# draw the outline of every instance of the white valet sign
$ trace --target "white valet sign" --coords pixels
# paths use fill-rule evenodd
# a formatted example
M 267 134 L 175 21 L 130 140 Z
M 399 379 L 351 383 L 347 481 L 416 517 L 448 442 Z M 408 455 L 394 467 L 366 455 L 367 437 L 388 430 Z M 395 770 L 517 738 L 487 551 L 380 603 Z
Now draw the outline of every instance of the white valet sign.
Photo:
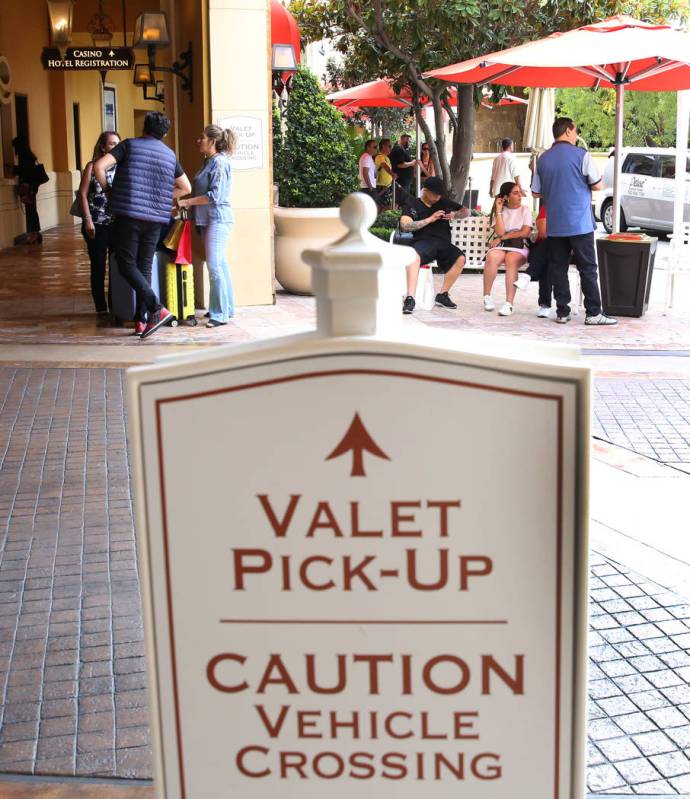
M 169 359 L 128 372 L 140 564 L 145 613 L 157 789 L 161 799 L 452 799 L 582 799 L 584 792 L 589 372 L 565 350 L 435 333 L 411 325 L 403 334 L 400 311 L 401 280 L 409 254 L 368 234 L 375 212 L 372 201 L 360 194 L 346 198 L 340 213 L 350 233 L 324 251 L 304 253 L 314 270 L 319 332 Z

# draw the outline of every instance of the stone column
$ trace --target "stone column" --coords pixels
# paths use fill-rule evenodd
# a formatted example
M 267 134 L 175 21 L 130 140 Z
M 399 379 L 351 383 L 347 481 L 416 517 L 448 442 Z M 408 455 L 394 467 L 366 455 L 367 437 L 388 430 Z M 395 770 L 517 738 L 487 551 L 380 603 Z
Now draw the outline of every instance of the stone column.
M 227 248 L 237 303 L 241 305 L 271 304 L 273 300 L 273 253 L 271 133 L 270 9 L 268 0 L 209 0 L 209 13 L 211 121 L 235 129 L 239 134 L 240 150 L 233 159 L 233 187 L 231 200 L 236 223 Z

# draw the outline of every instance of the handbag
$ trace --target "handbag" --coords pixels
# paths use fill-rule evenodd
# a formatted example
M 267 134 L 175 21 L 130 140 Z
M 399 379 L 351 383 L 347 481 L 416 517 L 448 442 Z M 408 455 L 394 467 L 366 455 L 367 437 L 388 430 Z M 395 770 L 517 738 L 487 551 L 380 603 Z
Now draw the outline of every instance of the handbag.
M 433 278 L 433 271 L 430 265 L 422 265 L 419 270 L 417 285 L 415 293 L 415 303 L 416 307 L 422 310 L 428 311 L 433 309 L 435 304 L 435 296 Z
M 163 245 L 168 249 L 173 251 L 177 251 L 179 242 L 186 222 L 180 218 L 175 221 L 167 235 L 163 241 Z
M 33 168 L 32 173 L 32 183 L 35 185 L 43 185 L 49 181 L 49 177 L 42 163 L 36 163 Z
M 79 195 L 79 190 L 75 190 L 75 198 L 69 210 L 69 214 L 77 218 L 83 219 L 83 211 Z
M 521 238 L 515 238 L 505 239 L 498 244 L 499 247 L 504 248 L 512 248 L 523 249 L 526 247 L 524 238 L 520 237 Z

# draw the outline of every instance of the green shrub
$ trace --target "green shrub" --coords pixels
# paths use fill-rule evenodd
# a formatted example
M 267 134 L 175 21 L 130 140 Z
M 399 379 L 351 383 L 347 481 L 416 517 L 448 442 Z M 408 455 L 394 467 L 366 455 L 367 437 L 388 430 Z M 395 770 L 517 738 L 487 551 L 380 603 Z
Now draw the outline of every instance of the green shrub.
M 370 228 L 369 232 L 375 236 L 389 243 L 391 234 L 395 228 L 382 227 L 374 225 Z
M 274 174 L 277 175 L 280 173 L 283 143 L 283 135 L 281 121 L 280 109 L 277 101 L 274 97 L 272 104 L 272 138 L 273 164 Z
M 380 213 L 374 223 L 374 226 L 388 228 L 392 229 L 397 227 L 401 216 L 401 211 L 397 210 L 387 210 Z
M 279 184 L 281 206 L 288 207 L 316 208 L 338 206 L 346 195 L 358 188 L 358 167 L 341 113 L 329 103 L 312 73 L 306 69 L 301 69 L 293 75 L 287 111 L 287 130 L 283 138 L 281 155 L 274 178 Z

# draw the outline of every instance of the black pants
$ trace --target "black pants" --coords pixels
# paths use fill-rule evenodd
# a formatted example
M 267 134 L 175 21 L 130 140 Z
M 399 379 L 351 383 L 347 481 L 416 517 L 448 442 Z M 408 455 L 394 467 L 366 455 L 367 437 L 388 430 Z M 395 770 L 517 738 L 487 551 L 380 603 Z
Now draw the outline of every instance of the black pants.
M 41 230 L 39 217 L 37 209 L 37 192 L 39 187 L 36 185 L 24 184 L 30 187 L 30 193 L 27 193 L 26 198 L 30 200 L 29 202 L 24 202 L 26 225 L 26 233 L 37 233 Z
M 598 283 L 598 269 L 596 259 L 593 232 L 567 237 L 549 237 L 549 276 L 553 284 L 553 290 L 557 305 L 557 315 L 563 317 L 570 313 L 571 296 L 568 278 L 568 270 L 571 252 L 579 273 L 585 308 L 587 317 L 601 314 L 601 298 Z
M 112 229 L 110 225 L 95 224 L 95 235 L 92 239 L 86 233 L 82 224 L 82 231 L 87 247 L 90 263 L 90 272 L 91 292 L 96 312 L 100 313 L 108 310 L 109 303 L 105 299 L 105 278 L 108 255 L 111 245 Z
M 137 296 L 137 304 L 135 321 L 145 321 L 147 313 L 150 317 L 161 308 L 161 303 L 151 287 L 152 264 L 161 228 L 161 223 L 125 217 L 117 217 L 113 223 L 112 236 L 112 244 L 117 260 L 120 273 L 135 291 Z
M 540 307 L 551 307 L 552 284 L 549 275 L 549 246 L 548 239 L 544 239 L 533 244 L 529 249 L 528 262 L 528 267 L 525 271 L 530 277 L 532 281 L 539 281 L 539 292 L 538 303 Z

